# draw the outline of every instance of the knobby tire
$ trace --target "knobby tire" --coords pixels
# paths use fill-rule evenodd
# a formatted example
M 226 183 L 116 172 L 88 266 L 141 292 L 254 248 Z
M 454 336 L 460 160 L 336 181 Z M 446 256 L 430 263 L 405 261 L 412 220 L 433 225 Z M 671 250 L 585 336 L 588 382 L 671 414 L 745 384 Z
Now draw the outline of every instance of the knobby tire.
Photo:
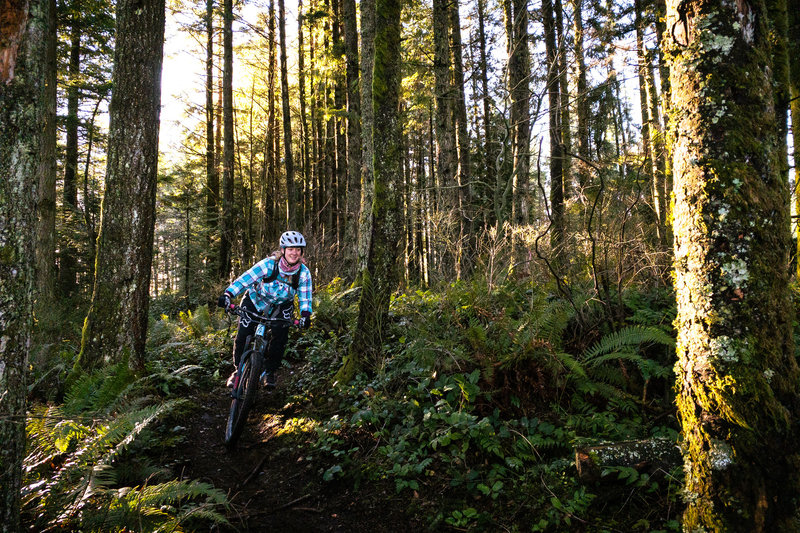
M 236 443 L 244 427 L 249 410 L 255 400 L 260 376 L 260 368 L 259 359 L 253 350 L 249 349 L 242 356 L 243 362 L 241 366 L 239 382 L 236 388 L 232 392 L 232 400 L 225 432 L 225 445 L 231 449 Z

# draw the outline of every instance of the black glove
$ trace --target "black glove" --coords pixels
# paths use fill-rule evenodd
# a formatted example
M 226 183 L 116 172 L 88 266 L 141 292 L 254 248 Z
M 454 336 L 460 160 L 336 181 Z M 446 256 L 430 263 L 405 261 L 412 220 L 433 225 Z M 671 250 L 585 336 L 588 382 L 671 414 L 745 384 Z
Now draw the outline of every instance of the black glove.
M 217 305 L 219 307 L 221 307 L 227 310 L 231 307 L 231 295 L 227 291 L 218 298 Z
M 301 324 L 300 324 L 303 329 L 307 329 L 310 327 L 311 323 L 311 313 L 308 311 L 302 311 L 301 314 Z

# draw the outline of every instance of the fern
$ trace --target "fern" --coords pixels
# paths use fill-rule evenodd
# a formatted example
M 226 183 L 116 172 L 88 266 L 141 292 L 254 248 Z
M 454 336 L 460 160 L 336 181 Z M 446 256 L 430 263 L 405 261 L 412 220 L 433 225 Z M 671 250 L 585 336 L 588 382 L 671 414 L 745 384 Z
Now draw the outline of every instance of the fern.
M 110 412 L 135 380 L 135 376 L 129 366 L 127 358 L 115 365 L 103 368 L 90 374 L 82 374 L 67 391 L 65 395 L 64 412 L 74 414 L 87 411 L 98 412 Z
M 623 348 L 645 344 L 652 343 L 660 344 L 673 349 L 675 345 L 675 340 L 662 330 L 654 327 L 634 326 L 630 326 L 606 335 L 586 352 L 583 356 L 585 360 L 590 360 L 600 355 L 616 351 L 622 351 Z
M 199 338 L 212 329 L 213 325 L 210 313 L 207 304 L 197 308 L 194 313 L 190 310 L 180 312 L 178 316 L 180 321 L 185 327 L 187 332 L 194 338 Z
M 109 518 L 118 515 L 121 509 L 127 509 L 122 515 L 136 516 L 135 523 L 148 523 L 156 518 L 158 523 L 170 522 L 176 528 L 184 518 L 192 514 L 209 517 L 216 521 L 225 520 L 212 509 L 225 503 L 224 495 L 201 483 L 170 482 L 141 488 L 114 488 L 120 477 L 120 460 L 125 452 L 154 421 L 184 401 L 176 400 L 170 402 L 123 413 L 104 423 L 91 427 L 70 419 L 61 419 L 62 413 L 58 408 L 36 408 L 27 429 L 31 444 L 31 452 L 26 460 L 26 480 L 23 492 L 23 508 L 29 512 L 36 512 L 38 527 L 53 526 L 90 530 L 105 531 L 109 528 L 92 525 L 99 522 L 118 525 Z M 209 508 L 195 512 L 191 501 L 205 497 L 203 505 Z M 136 494 L 137 506 L 131 507 L 126 503 L 126 496 Z M 165 514 L 162 508 L 180 502 Z

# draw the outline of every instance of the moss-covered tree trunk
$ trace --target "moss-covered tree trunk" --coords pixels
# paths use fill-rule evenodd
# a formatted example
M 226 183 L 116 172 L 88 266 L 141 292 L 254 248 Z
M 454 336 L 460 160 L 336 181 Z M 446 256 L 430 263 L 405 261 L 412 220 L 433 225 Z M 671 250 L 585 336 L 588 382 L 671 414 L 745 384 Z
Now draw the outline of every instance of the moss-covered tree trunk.
M 84 369 L 93 368 L 101 362 L 116 362 L 130 354 L 133 366 L 142 368 L 148 320 L 149 295 L 155 214 L 155 198 L 157 174 L 161 75 L 165 13 L 164 0 L 122 0 L 117 4 L 116 45 L 114 59 L 113 90 L 110 108 L 108 160 L 92 302 L 83 330 L 81 351 L 75 365 Z
M 367 258 L 367 268 L 362 277 L 362 288 L 357 321 L 351 346 L 338 377 L 345 379 L 352 377 L 358 370 L 374 370 L 381 364 L 382 342 L 387 326 L 389 303 L 392 292 L 397 288 L 399 276 L 398 252 L 404 229 L 401 192 L 403 181 L 403 166 L 399 102 L 401 71 L 400 52 L 400 17 L 402 6 L 402 0 L 376 0 L 375 53 L 373 78 L 374 154 L 374 197 L 372 208 L 371 244 Z
M 0 22 L 0 140 L 0 532 L 15 532 L 20 530 L 20 494 L 23 460 L 25 452 L 26 375 L 33 320 L 34 285 L 34 238 L 39 167 L 47 114 L 46 66 L 47 28 L 52 3 L 47 0 L 11 1 L 3 2 L 3 10 Z
M 790 244 L 788 187 L 781 175 L 780 146 L 772 87 L 772 60 L 765 3 L 670 0 L 667 4 L 667 23 L 670 33 L 671 79 L 673 108 L 675 201 L 674 222 L 675 277 L 678 306 L 677 383 L 678 407 L 683 430 L 686 483 L 685 531 L 796 531 L 796 502 L 800 494 L 800 457 L 797 426 L 800 415 L 799 376 L 792 341 L 792 307 L 789 296 L 787 268 Z

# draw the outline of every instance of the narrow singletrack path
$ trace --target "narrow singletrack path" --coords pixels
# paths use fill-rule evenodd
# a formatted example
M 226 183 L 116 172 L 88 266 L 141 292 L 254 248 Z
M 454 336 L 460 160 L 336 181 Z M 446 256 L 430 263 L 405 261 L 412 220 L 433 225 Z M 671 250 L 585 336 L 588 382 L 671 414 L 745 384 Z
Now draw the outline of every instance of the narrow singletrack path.
M 190 400 L 196 407 L 181 423 L 185 428 L 186 443 L 179 447 L 172 463 L 183 477 L 207 482 L 228 493 L 231 505 L 227 520 L 239 531 L 272 531 L 284 533 L 342 532 L 399 533 L 425 529 L 406 512 L 411 502 L 408 494 L 396 495 L 393 483 L 364 481 L 356 491 L 340 478 L 326 483 L 321 476 L 327 466 L 314 456 L 308 445 L 316 436 L 306 421 L 302 406 L 285 404 L 286 396 L 280 385 L 271 394 L 260 389 L 258 399 L 249 415 L 247 424 L 235 448 L 230 452 L 223 443 L 224 428 L 230 404 L 228 389 L 221 386 L 209 391 L 196 393 Z

